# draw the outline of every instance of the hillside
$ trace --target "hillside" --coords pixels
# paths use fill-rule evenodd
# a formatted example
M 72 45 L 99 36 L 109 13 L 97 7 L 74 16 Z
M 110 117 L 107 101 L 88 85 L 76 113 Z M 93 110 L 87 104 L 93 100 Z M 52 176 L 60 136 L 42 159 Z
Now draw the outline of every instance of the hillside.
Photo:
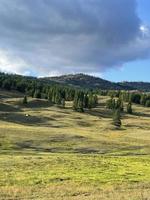
M 122 85 L 121 86 L 125 87 L 129 88 L 128 87 L 133 89 L 134 90 L 149 91 L 150 91 L 150 82 L 122 82 L 118 84 Z
M 104 106 L 109 97 L 99 96 L 99 105 L 95 108 L 91 110 L 87 110 L 83 113 L 75 112 L 72 109 L 72 102 L 67 102 L 64 109 L 50 104 L 47 100 L 31 98 L 28 98 L 28 105 L 22 105 L 21 102 L 23 97 L 21 93 L 0 90 L 0 173 L 0 199 L 5 200 L 33 199 L 42 200 L 52 199 L 59 200 L 95 200 L 99 199 L 108 200 L 123 200 L 135 199 L 148 200 L 150 195 L 150 139 L 149 135 L 150 125 L 149 121 L 150 113 L 150 109 L 139 105 L 133 105 L 134 115 L 129 115 L 124 111 L 122 118 L 122 129 L 116 130 L 112 125 L 112 113 Z
M 74 86 L 84 88 L 96 89 L 109 90 L 117 90 L 130 89 L 130 87 L 127 87 L 118 83 L 111 82 L 98 77 L 96 77 L 84 74 L 71 74 L 67 75 L 63 75 L 61 76 L 51 77 L 44 78 L 41 80 L 50 81 L 54 81 L 58 83 L 70 85 L 70 86 Z
M 117 83 L 108 81 L 101 78 L 88 75 L 82 74 L 71 74 L 69 75 L 65 75 L 53 77 L 49 77 L 41 79 L 42 80 L 47 82 L 52 81 L 63 84 L 65 84 L 78 87 L 95 89 L 110 90 L 135 90 L 150 91 L 150 83 L 142 82 L 123 82 Z
M 84 74 L 75 74 L 65 75 L 53 77 L 46 77 L 42 78 L 25 76 L 18 75 L 14 74 L 10 74 L 0 73 L 0 88 L 3 88 L 3 85 L 5 89 L 14 89 L 19 83 L 19 87 L 18 85 L 17 88 L 25 90 L 27 88 L 25 88 L 27 84 L 33 85 L 46 85 L 44 86 L 52 85 L 50 86 L 55 85 L 68 86 L 80 88 L 85 89 L 83 88 L 90 89 L 111 90 L 133 90 L 150 91 L 150 83 L 148 82 L 123 82 L 117 83 L 102 79 L 102 78 L 92 76 Z

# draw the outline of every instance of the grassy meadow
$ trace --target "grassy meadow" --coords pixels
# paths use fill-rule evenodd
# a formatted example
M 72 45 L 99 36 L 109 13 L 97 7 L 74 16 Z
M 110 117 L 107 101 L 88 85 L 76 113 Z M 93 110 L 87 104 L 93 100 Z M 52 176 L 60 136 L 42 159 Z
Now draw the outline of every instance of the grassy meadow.
M 105 108 L 105 102 L 110 97 L 99 97 L 99 105 L 97 108 L 80 113 L 72 111 L 70 102 L 67 102 L 65 109 L 52 105 L 45 100 L 30 99 L 26 107 L 21 104 L 22 97 L 21 93 L 0 91 L 0 200 L 26 200 L 30 199 L 41 200 L 102 200 L 150 200 L 150 108 L 145 108 L 138 105 L 133 105 L 133 115 L 129 115 L 125 113 L 122 116 L 122 129 L 116 130 L 112 124 L 112 115 L 110 111 Z

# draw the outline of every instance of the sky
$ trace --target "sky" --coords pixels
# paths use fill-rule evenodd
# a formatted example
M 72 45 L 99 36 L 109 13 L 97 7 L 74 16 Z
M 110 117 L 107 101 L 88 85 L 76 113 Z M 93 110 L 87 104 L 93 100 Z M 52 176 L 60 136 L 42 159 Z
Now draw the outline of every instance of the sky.
M 35 76 L 49 76 L 74 73 L 83 73 L 95 75 L 113 81 L 150 81 L 150 15 L 149 11 L 150 7 L 150 0 L 59 0 L 0 0 L 0 71 L 4 72 Z

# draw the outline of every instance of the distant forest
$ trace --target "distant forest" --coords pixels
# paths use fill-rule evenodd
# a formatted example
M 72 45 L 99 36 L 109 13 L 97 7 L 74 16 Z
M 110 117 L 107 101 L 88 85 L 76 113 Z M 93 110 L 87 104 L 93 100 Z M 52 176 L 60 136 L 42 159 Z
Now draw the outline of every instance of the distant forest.
M 139 104 L 146 107 L 150 107 L 150 93 L 138 91 L 138 90 L 134 91 L 120 90 L 106 90 L 98 89 L 97 87 L 93 88 L 89 87 L 81 87 L 81 83 L 79 88 L 73 84 L 68 84 L 65 82 L 53 80 L 56 78 L 50 79 L 52 80 L 46 79 L 39 79 L 37 78 L 18 75 L 14 75 L 1 73 L 0 76 L 0 88 L 6 90 L 15 90 L 20 92 L 24 94 L 24 98 L 23 99 L 22 104 L 27 105 L 28 103 L 28 97 L 40 99 L 45 99 L 51 103 L 51 105 L 56 105 L 65 108 L 66 101 L 72 101 L 72 110 L 79 112 L 83 112 L 88 109 L 96 108 L 99 104 L 100 96 L 109 96 L 110 98 L 106 103 L 106 108 L 111 110 L 113 114 L 113 122 L 115 126 L 120 128 L 122 123 L 121 120 L 121 115 L 124 111 L 124 104 L 126 107 L 126 112 L 129 114 L 133 114 L 132 107 L 132 103 Z M 85 83 L 85 78 L 88 79 L 88 86 L 90 86 L 90 77 L 92 85 L 94 77 L 86 76 L 80 74 L 80 78 L 76 76 L 76 81 L 83 82 Z M 100 80 L 103 84 L 109 82 Z M 74 80 L 74 75 L 73 78 Z M 62 76 L 61 79 L 62 81 Z

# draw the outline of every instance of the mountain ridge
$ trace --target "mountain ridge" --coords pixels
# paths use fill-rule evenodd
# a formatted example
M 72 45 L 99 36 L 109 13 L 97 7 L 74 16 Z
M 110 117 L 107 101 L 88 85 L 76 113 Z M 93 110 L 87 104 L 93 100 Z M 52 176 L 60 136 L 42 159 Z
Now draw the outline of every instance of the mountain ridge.
M 128 81 L 118 82 L 114 82 L 107 80 L 94 76 L 89 75 L 87 74 L 80 73 L 76 74 L 72 74 L 57 76 L 49 77 L 45 77 L 40 80 L 48 81 L 46 82 L 52 81 L 56 82 L 60 84 L 65 84 L 78 87 L 89 88 L 93 89 L 112 90 L 137 90 L 150 91 L 150 82 L 145 82 L 139 81 L 141 82 L 135 81 L 132 82 Z
M 83 89 L 91 89 L 110 90 L 136 90 L 150 92 L 150 82 L 137 82 L 139 81 L 131 82 L 127 81 L 121 82 L 114 82 L 110 81 L 97 77 L 86 74 L 81 73 L 77 74 L 71 74 L 58 76 L 48 77 L 44 77 L 40 78 L 36 77 L 19 75 L 15 74 L 11 74 L 1 73 L 0 71 L 0 88 L 1 86 L 3 81 L 8 78 L 9 81 L 14 81 L 19 78 L 19 80 L 25 81 L 37 81 L 40 83 L 52 85 L 52 84 L 56 84 L 66 86 L 70 86 Z

